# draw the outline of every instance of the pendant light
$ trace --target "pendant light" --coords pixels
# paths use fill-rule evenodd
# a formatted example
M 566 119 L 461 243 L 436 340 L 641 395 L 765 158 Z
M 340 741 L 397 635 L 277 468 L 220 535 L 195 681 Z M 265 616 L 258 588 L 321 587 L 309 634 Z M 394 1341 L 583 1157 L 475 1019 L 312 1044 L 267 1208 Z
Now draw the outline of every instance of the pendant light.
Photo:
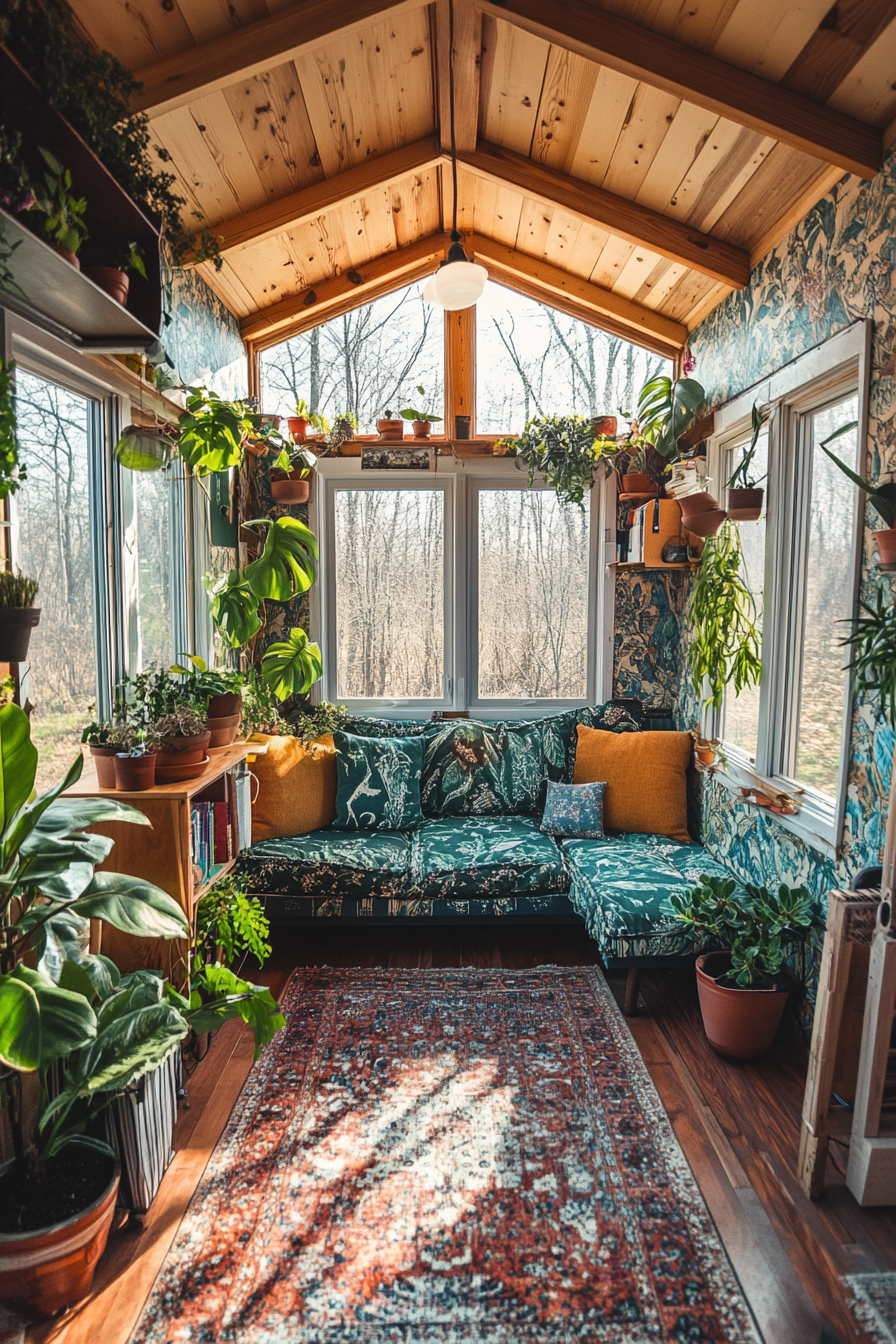
M 457 227 L 457 163 L 455 129 L 454 44 L 454 0 L 449 0 L 449 104 L 453 205 L 451 243 L 447 257 L 425 287 L 423 293 L 423 300 L 449 311 L 465 309 L 475 304 L 481 296 L 488 277 L 486 268 L 469 260 L 464 252 Z

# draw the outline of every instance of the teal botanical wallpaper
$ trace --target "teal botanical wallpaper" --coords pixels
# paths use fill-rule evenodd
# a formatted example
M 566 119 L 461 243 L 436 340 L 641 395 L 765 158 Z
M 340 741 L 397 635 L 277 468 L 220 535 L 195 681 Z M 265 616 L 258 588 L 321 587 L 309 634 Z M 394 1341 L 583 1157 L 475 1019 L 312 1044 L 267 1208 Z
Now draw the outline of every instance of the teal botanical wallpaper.
M 186 385 L 202 384 L 211 386 L 221 395 L 229 398 L 244 397 L 248 392 L 246 355 L 237 320 L 205 282 L 195 268 L 175 268 L 163 265 L 164 313 L 161 341 L 179 378 Z

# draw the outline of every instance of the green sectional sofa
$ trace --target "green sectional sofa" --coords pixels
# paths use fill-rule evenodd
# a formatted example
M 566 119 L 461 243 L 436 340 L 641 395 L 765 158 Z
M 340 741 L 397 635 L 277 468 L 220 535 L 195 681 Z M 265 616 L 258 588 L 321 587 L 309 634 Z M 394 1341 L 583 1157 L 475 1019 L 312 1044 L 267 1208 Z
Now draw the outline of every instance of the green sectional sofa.
M 641 732 L 639 705 L 629 702 L 571 711 L 528 723 L 480 723 L 469 719 L 408 724 L 355 718 L 347 729 L 358 736 L 424 736 L 424 762 L 421 791 L 425 822 L 411 831 L 323 829 L 292 837 L 260 841 L 241 853 L 237 870 L 250 878 L 250 890 L 264 898 L 272 924 L 317 924 L 326 919 L 346 924 L 487 923 L 584 924 L 607 967 L 630 970 L 628 1006 L 634 1008 L 640 967 L 683 964 L 699 951 L 669 913 L 669 893 L 694 886 L 701 873 L 729 875 L 701 846 L 642 834 L 612 835 L 605 839 L 557 839 L 538 828 L 547 779 L 572 780 L 577 724 L 623 732 Z

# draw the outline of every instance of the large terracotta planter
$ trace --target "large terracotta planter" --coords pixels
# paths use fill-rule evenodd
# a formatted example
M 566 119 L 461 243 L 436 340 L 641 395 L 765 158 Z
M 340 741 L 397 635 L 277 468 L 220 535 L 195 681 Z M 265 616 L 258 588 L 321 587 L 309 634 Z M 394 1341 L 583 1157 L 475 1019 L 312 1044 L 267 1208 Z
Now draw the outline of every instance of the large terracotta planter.
M 764 488 L 731 488 L 728 492 L 728 505 L 727 516 L 734 521 L 755 521 L 760 518 L 764 499 Z
M 126 306 L 129 290 L 129 277 L 127 273 L 117 268 L 106 266 L 91 266 L 84 269 L 84 274 L 122 306 Z
M 228 717 L 241 712 L 242 706 L 242 695 L 238 692 L 229 692 L 210 697 L 208 704 L 207 715 L 208 719 Z
M 875 531 L 873 535 L 878 549 L 880 564 L 896 564 L 896 528 Z
M 270 478 L 271 493 L 275 501 L 283 503 L 302 503 L 307 502 L 310 492 L 310 478 L 301 479 L 296 473 L 272 472 Z
M 305 440 L 310 421 L 305 417 L 297 416 L 287 418 L 288 431 L 295 442 L 300 442 Z
M 404 436 L 404 419 L 396 418 L 391 419 L 381 419 L 376 422 L 377 431 L 381 440 L 388 441 L 401 440 Z
M 656 492 L 656 483 L 653 477 L 646 473 L 624 473 L 621 478 L 622 493 L 629 494 L 651 494 Z
M 116 789 L 120 791 L 141 791 L 150 789 L 155 786 L 156 753 L 146 753 L 141 756 L 132 756 L 126 753 L 119 753 L 114 758 Z
M 699 957 L 696 963 L 698 992 L 705 1031 L 710 1045 L 719 1054 L 741 1059 L 755 1059 L 770 1047 L 777 1031 L 788 996 L 788 988 L 762 989 L 744 989 L 723 987 L 713 977 L 722 975 L 730 963 L 730 955 L 726 952 L 712 952 Z
M 116 789 L 115 758 L 119 751 L 118 745 L 112 745 L 91 745 L 89 749 L 94 762 L 98 783 L 101 788 Z
M 203 761 L 210 741 L 210 732 L 207 728 L 204 732 L 187 737 L 183 736 L 174 736 L 163 738 L 157 757 L 157 766 L 184 765 Z
M 20 662 L 26 660 L 33 628 L 39 624 L 41 609 L 32 607 L 23 608 L 11 607 L 0 608 L 0 662 Z
M 115 1209 L 120 1170 L 113 1153 L 109 1148 L 110 1180 L 103 1192 L 88 1208 L 66 1220 L 40 1230 L 14 1235 L 0 1234 L 0 1300 L 29 1315 L 51 1316 L 83 1299 L 90 1291 L 97 1263 L 105 1248 Z M 80 1142 L 76 1139 L 68 1147 L 75 1147 Z

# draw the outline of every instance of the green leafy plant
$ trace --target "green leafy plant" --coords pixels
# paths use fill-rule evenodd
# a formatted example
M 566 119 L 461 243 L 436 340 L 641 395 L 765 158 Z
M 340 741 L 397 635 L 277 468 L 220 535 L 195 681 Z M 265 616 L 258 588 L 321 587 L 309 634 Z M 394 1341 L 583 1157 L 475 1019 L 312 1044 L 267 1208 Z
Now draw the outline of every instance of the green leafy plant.
M 292 475 L 298 475 L 299 479 L 307 479 L 310 475 L 314 465 L 315 459 L 309 451 L 300 445 L 286 447 L 281 450 L 273 465 L 274 469 Z
M 216 1031 L 229 1020 L 240 1018 L 252 1028 L 255 1038 L 254 1059 L 258 1058 L 262 1050 L 286 1024 L 269 989 L 244 980 L 228 967 L 215 963 L 206 963 L 198 966 L 194 964 L 191 980 L 189 1000 L 169 986 L 168 997 L 182 1013 L 191 1028 L 198 1034 Z
M 305 419 L 310 427 L 316 429 L 322 434 L 327 434 L 329 430 L 329 424 L 327 418 L 322 414 L 309 410 L 307 403 L 303 397 L 296 400 L 295 411 L 295 417 Z
M 173 223 L 167 241 L 171 258 L 175 267 L 184 268 L 210 261 L 219 272 L 223 266 L 223 257 L 221 251 L 222 235 L 216 235 L 200 211 L 192 211 L 192 217 L 197 220 L 197 227 L 190 229 Z
M 532 485 L 537 473 L 541 473 L 547 485 L 555 489 L 562 502 L 576 504 L 584 510 L 584 495 L 592 489 L 594 481 L 594 435 L 589 421 L 578 415 L 538 418 L 528 421 L 521 435 L 507 444 L 516 449 L 518 467 L 521 462 L 528 470 L 528 485 Z
M 692 637 L 688 650 L 688 665 L 696 694 L 702 695 L 704 679 L 710 684 L 705 703 L 721 709 L 725 688 L 732 684 L 736 696 L 746 687 L 757 685 L 761 677 L 760 638 L 754 601 L 743 580 L 739 530 L 734 524 L 726 521 L 717 535 L 706 540 L 697 576 L 689 599 L 688 614 Z
M 280 705 L 271 688 L 253 667 L 248 674 L 243 696 L 241 730 L 247 738 L 253 734 L 288 736 L 297 736 L 297 731 L 293 724 L 280 717 Z
M 37 580 L 22 575 L 21 571 L 0 570 L 0 608 L 29 608 L 33 606 L 39 590 L 39 586 Z
M 327 435 L 326 448 L 327 452 L 336 452 L 344 444 L 353 440 L 357 427 L 357 419 L 353 412 L 348 411 L 338 413 L 334 418 L 333 424 Z
M 0 358 L 0 500 L 18 491 L 21 483 L 27 479 L 25 464 L 20 462 L 17 435 L 17 424 L 15 406 L 14 362 L 7 363 Z
M 215 696 L 241 693 L 245 678 L 240 670 L 233 668 L 210 668 L 204 659 L 194 654 L 183 653 L 178 656 L 184 661 L 169 666 L 169 674 L 181 675 L 185 678 L 192 703 L 199 705 Z
M 230 647 L 235 649 L 248 645 L 261 629 L 262 621 L 259 613 L 260 599 L 246 580 L 241 570 L 235 567 L 225 576 L 215 581 L 210 589 L 212 619 L 223 641 Z
M 751 411 L 751 422 L 752 432 L 751 439 L 738 464 L 726 483 L 726 489 L 739 488 L 756 489 L 767 474 L 756 478 L 751 469 L 757 448 L 760 435 L 769 417 L 769 412 L 760 408 L 755 402 Z
M 853 631 L 842 643 L 852 647 L 853 657 L 849 666 L 855 669 L 859 682 L 865 689 L 879 694 L 885 716 L 891 724 L 896 725 L 896 606 L 883 588 L 878 588 L 875 603 L 869 604 L 860 599 L 859 605 L 866 615 L 852 618 Z
M 228 874 L 216 882 L 200 900 L 196 907 L 197 929 L 193 966 L 216 962 L 229 966 L 248 955 L 255 957 L 260 969 L 270 955 L 271 947 L 267 940 L 270 933 L 270 924 L 264 913 L 264 907 L 259 898 L 249 895 L 249 878 Z
M 818 900 L 804 887 L 792 888 L 782 883 L 775 894 L 766 887 L 746 884 L 740 893 L 735 880 L 703 875 L 698 886 L 686 893 L 673 891 L 669 896 L 673 915 L 686 925 L 695 938 L 711 937 L 731 952 L 731 967 L 716 981 L 723 986 L 746 989 L 770 989 L 786 957 L 793 954 L 798 944 L 807 942 L 813 929 L 824 929 L 826 921 Z
M 304 631 L 294 627 L 289 633 L 287 640 L 270 644 L 262 657 L 262 678 L 281 702 L 294 695 L 307 693 L 323 674 L 322 656 L 318 645 L 310 641 Z
M 879 514 L 886 527 L 891 528 L 896 527 L 896 482 L 888 482 L 875 486 L 848 466 L 829 449 L 826 445 L 856 428 L 858 421 L 852 421 L 840 427 L 819 444 L 825 453 L 854 484 L 864 491 L 869 501 Z
M 186 465 L 198 475 L 203 476 L 239 465 L 241 461 L 243 442 L 249 432 L 260 429 L 259 417 L 255 416 L 244 402 L 228 402 L 212 390 L 203 387 L 187 388 L 187 409 L 179 418 L 178 450 Z
M 410 421 L 414 421 L 436 423 L 441 423 L 442 417 L 431 411 L 419 410 L 410 407 L 399 412 L 403 419 Z M 425 403 L 426 395 L 423 385 L 417 385 L 415 389 Z
M 72 193 L 72 175 L 51 152 L 41 147 L 39 151 L 48 171 L 44 173 L 43 186 L 35 186 L 35 198 L 31 210 L 44 216 L 43 231 L 46 238 L 57 245 L 73 253 L 77 252 L 87 235 L 87 229 L 83 217 L 87 205 L 86 198 L 76 198 Z
M 700 419 L 705 407 L 705 390 L 696 380 L 685 378 L 673 380 L 665 375 L 658 375 L 644 384 L 639 394 L 637 409 L 637 420 L 640 436 L 650 444 L 660 456 L 671 463 L 680 457 L 679 441 Z
M 82 744 L 94 746 L 104 746 L 112 744 L 115 725 L 107 721 L 94 721 L 84 727 L 80 740 Z
M 317 576 L 316 564 L 319 554 L 317 540 L 306 524 L 292 517 L 273 519 L 266 518 L 250 520 L 245 523 L 246 528 L 266 526 L 268 530 L 261 556 L 246 566 L 243 572 L 244 578 L 259 602 L 268 599 L 286 602 L 309 589 Z
M 160 718 L 154 726 L 155 732 L 162 741 L 173 738 L 189 738 L 201 735 L 206 731 L 205 715 L 198 713 L 190 705 L 174 706 L 171 711 Z
M 613 438 L 601 435 L 594 440 L 592 447 L 592 456 L 595 465 L 603 469 L 605 478 L 611 477 L 617 468 L 619 456 L 627 456 L 629 449 L 628 445 Z
M 140 276 L 144 279 L 147 279 L 143 250 L 139 243 L 130 240 L 115 258 L 114 263 L 115 267 L 126 273 L 132 272 Z
M 343 706 L 337 706 L 328 702 L 323 702 L 314 706 L 301 705 L 289 714 L 288 721 L 298 738 L 305 744 L 310 744 L 326 734 L 331 734 L 343 728 L 347 718 L 347 709 Z

